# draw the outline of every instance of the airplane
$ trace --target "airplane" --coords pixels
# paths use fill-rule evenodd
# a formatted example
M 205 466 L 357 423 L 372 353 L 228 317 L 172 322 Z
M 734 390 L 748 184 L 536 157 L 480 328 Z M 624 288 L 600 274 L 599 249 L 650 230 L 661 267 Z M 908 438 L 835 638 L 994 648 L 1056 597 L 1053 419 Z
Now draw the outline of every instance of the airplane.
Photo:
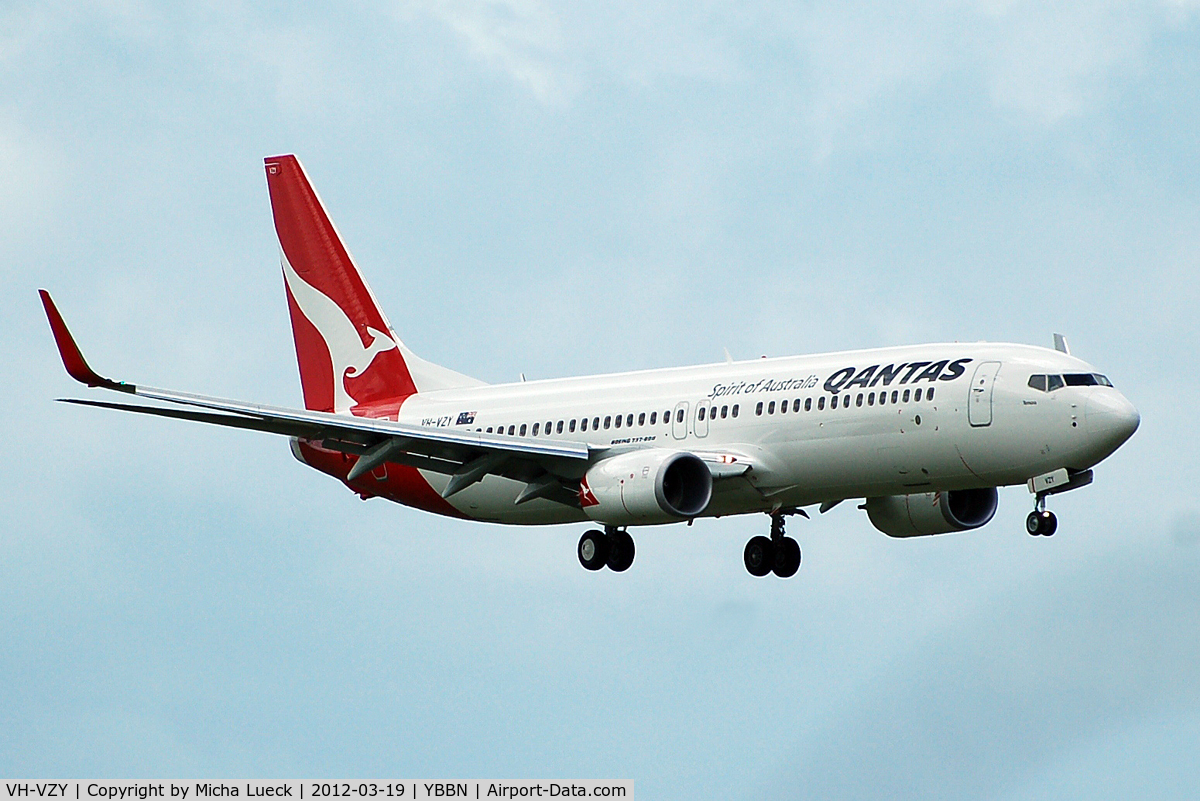
M 1055 534 L 1058 519 L 1046 507 L 1047 497 L 1091 484 L 1094 466 L 1119 449 L 1141 423 L 1137 409 L 1097 369 L 1070 354 L 1064 337 L 1055 334 L 1055 349 L 1005 343 L 929 344 L 719 363 L 706 365 L 491 385 L 424 360 L 408 349 L 392 328 L 295 155 L 264 159 L 305 409 L 281 408 L 148 387 L 104 378 L 90 368 L 47 291 L 39 292 L 67 374 L 84 384 L 147 399 L 156 405 L 73 398 L 65 402 L 287 435 L 295 459 L 339 480 L 364 499 L 377 497 L 449 517 L 513 525 L 595 523 L 578 540 L 577 556 L 584 569 L 626 571 L 635 559 L 631 528 L 750 513 L 769 515 L 769 534 L 752 537 L 743 549 L 744 566 L 753 576 L 791 577 L 801 565 L 800 546 L 785 533 L 785 519 L 816 505 L 822 514 L 847 499 L 860 499 L 870 522 L 885 535 L 901 538 L 974 530 L 991 521 L 998 505 L 998 487 L 1025 484 L 1035 499 L 1025 527 L 1035 537 Z

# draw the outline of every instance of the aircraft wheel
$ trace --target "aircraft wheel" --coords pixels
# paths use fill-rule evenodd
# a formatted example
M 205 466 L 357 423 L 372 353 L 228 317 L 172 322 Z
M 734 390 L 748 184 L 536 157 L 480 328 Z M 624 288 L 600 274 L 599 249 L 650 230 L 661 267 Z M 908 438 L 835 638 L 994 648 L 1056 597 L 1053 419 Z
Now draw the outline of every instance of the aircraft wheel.
M 774 546 L 774 555 L 772 570 L 778 578 L 789 578 L 797 572 L 801 563 L 801 550 L 796 540 L 789 537 L 782 537 Z
M 764 576 L 770 572 L 773 564 L 775 547 L 769 538 L 762 536 L 757 536 L 750 539 L 744 550 L 744 561 L 747 571 L 752 575 L 758 577 Z
M 609 549 L 609 538 L 600 530 L 589 530 L 584 533 L 579 541 L 577 550 L 579 561 L 584 568 L 593 571 L 599 570 L 606 565 Z
M 609 548 L 606 561 L 609 569 L 615 572 L 622 572 L 626 570 L 632 565 L 635 555 L 635 545 L 632 537 L 627 531 L 619 530 L 609 536 Z
M 1051 536 L 1056 532 L 1057 526 L 1057 518 L 1052 512 L 1046 511 L 1034 511 L 1027 517 L 1026 524 L 1027 532 L 1033 536 Z

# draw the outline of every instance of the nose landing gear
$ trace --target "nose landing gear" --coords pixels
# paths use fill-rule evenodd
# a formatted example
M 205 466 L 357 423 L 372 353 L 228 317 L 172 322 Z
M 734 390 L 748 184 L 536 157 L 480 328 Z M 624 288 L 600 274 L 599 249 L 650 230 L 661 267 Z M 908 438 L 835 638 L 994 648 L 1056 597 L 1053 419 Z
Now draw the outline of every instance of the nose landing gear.
M 1036 498 L 1035 510 L 1028 515 L 1026 521 L 1027 532 L 1032 536 L 1052 536 L 1057 530 L 1057 518 L 1053 513 L 1045 509 L 1045 494 L 1039 493 Z
M 752 576 L 760 577 L 772 572 L 781 579 L 793 576 L 799 569 L 801 562 L 801 552 L 797 541 L 784 535 L 784 517 L 789 514 L 804 514 L 803 510 L 778 510 L 771 514 L 771 537 L 757 536 L 749 540 L 744 551 L 744 562 L 747 570 Z
M 632 565 L 635 555 L 635 547 L 633 539 L 626 530 L 608 525 L 604 531 L 590 530 L 583 534 L 578 544 L 577 553 L 582 566 L 591 571 L 599 570 L 606 566 L 615 572 L 623 572 Z

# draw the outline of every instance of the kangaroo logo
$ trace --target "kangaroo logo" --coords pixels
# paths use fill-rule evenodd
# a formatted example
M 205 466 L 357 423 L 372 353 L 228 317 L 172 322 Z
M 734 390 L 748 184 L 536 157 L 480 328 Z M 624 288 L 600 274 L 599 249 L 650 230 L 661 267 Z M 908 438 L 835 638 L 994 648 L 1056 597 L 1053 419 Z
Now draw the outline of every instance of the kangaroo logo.
M 368 369 L 379 354 L 399 347 L 391 335 L 368 326 L 367 331 L 372 340 L 365 348 L 356 327 L 342 307 L 298 276 L 285 256 L 281 260 L 288 289 L 300 310 L 319 332 L 325 341 L 331 358 L 334 381 L 334 412 L 347 411 L 358 402 L 346 389 L 346 379 L 358 378 Z
M 587 508 L 593 506 L 599 505 L 599 501 L 590 487 L 585 476 L 581 480 L 578 495 L 580 502 L 582 508 Z

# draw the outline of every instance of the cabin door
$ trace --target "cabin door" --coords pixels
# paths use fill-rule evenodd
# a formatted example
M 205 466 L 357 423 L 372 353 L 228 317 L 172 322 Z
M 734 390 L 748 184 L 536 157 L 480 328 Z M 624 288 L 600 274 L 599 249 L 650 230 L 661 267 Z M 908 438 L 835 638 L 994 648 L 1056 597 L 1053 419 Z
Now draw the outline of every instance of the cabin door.
M 968 416 L 970 425 L 976 427 L 989 426 L 992 421 L 992 409 L 994 382 L 1001 363 L 994 361 L 988 361 L 978 365 L 972 378 L 968 403 Z

